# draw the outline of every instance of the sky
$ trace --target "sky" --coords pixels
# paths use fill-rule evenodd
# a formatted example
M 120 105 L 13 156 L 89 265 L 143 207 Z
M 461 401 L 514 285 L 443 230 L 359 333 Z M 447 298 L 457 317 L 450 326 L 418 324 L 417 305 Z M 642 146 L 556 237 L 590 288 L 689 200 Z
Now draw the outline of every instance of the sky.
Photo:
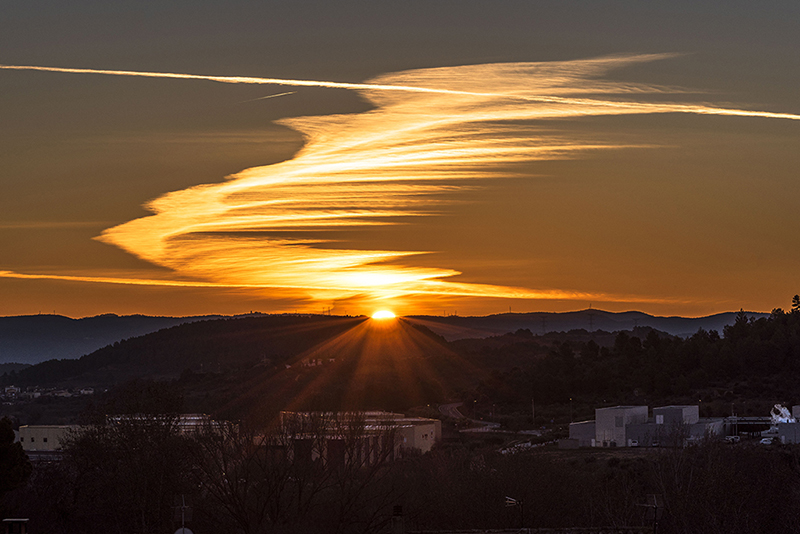
M 0 315 L 55 313 L 76 317 L 100 314 L 192 315 L 279 312 L 366 314 L 385 308 L 400 314 L 467 315 L 594 308 L 691 317 L 734 310 L 766 311 L 787 306 L 798 290 L 800 169 L 800 39 L 796 31 L 800 8 L 796 2 L 475 1 L 343 2 L 74 2 L 0 1 Z

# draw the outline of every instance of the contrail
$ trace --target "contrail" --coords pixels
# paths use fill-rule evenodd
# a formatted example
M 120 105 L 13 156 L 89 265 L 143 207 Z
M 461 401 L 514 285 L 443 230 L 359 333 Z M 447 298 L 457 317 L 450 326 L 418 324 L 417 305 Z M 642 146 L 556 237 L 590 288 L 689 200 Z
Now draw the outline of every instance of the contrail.
M 485 97 L 497 97 L 543 103 L 571 105 L 585 105 L 628 109 L 637 108 L 645 113 L 667 113 L 671 112 L 684 113 L 800 120 L 800 115 L 792 114 L 720 108 L 699 105 L 661 104 L 640 103 L 609 101 L 586 98 L 579 99 L 545 95 L 526 95 L 498 92 L 480 92 L 402 85 L 336 82 L 326 81 L 252 77 L 203 75 L 141 71 L 90 69 L 35 66 L 0 65 L 0 69 L 11 70 L 25 70 L 85 74 L 95 74 L 157 78 L 202 80 L 234 84 L 256 84 L 313 87 L 429 93 Z M 293 92 L 269 95 L 255 100 L 270 98 L 292 94 Z
M 0 65 L 0 69 L 13 70 L 25 70 L 85 74 L 94 74 L 156 78 L 185 79 L 213 81 L 222 83 L 241 84 L 260 84 L 292 86 L 382 90 L 430 93 L 453 94 L 480 96 L 497 96 L 490 94 L 483 95 L 464 91 L 393 85 L 304 80 L 232 76 L 221 76 L 139 71 L 91 69 L 33 66 Z
M 239 102 L 238 101 L 239 104 L 244 103 L 252 102 L 260 100 L 275 98 L 277 97 L 289 95 L 296 94 L 296 91 L 290 91 L 292 92 L 287 92 L 269 95 Z

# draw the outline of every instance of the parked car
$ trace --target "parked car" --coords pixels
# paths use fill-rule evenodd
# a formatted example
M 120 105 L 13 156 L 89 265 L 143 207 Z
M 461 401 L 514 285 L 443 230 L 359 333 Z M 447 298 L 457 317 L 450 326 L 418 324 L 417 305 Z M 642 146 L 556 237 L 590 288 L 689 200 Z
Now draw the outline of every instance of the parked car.
M 731 444 L 738 443 L 740 442 L 740 436 L 736 435 L 732 435 L 728 436 L 725 436 L 724 441 Z
M 773 438 L 767 437 L 763 438 L 762 438 L 759 443 L 763 445 L 769 445 L 773 444 Z

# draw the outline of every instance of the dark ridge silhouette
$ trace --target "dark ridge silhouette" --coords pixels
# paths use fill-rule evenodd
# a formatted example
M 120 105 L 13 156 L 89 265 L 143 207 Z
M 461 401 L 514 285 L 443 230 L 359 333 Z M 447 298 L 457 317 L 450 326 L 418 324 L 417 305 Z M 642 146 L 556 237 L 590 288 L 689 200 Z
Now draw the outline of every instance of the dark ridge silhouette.
M 180 324 L 214 318 L 220 316 L 172 317 L 155 317 L 140 315 L 122 316 L 107 314 L 78 319 L 57 315 L 41 314 L 39 315 L 0 317 L 0 363 L 11 362 L 32 364 L 52 359 L 77 358 L 120 340 L 138 336 Z
M 139 336 L 181 324 L 225 317 L 220 316 L 156 317 L 140 315 L 122 316 L 106 314 L 93 317 L 74 319 L 58 315 L 43 315 L 0 317 L 0 363 L 21 363 L 32 364 L 54 359 L 69 359 L 78 358 L 115 342 Z M 670 334 L 687 337 L 701 329 L 722 332 L 725 326 L 733 324 L 737 313 L 729 312 L 700 318 L 658 317 L 635 311 L 618 313 L 590 309 L 575 312 L 557 313 L 509 313 L 479 317 L 455 317 L 411 316 L 408 320 L 425 326 L 449 341 L 468 338 L 483 338 L 526 329 L 537 335 L 552 332 L 566 332 L 579 329 L 608 331 L 631 330 L 636 327 L 651 327 Z M 769 314 L 747 312 L 753 318 L 765 317 Z
M 383 322 L 361 317 L 311 316 L 261 316 L 220 319 L 189 323 L 115 343 L 78 359 L 49 360 L 0 377 L 0 384 L 66 388 L 91 387 L 101 390 L 136 380 L 152 380 L 172 383 L 187 396 L 187 405 L 197 411 L 213 412 L 232 418 L 272 418 L 280 409 L 400 409 L 444 399 L 450 389 L 469 386 L 480 373 L 476 367 L 460 360 L 443 339 L 426 328 L 400 319 Z
M 45 361 L 19 371 L 15 378 L 20 385 L 64 383 L 75 379 L 81 382 L 102 384 L 115 383 L 136 377 L 167 378 L 179 375 L 184 370 L 211 373 L 252 366 L 263 361 L 282 362 L 349 327 L 355 322 L 364 319 L 317 316 L 264 316 L 203 320 L 182 324 L 108 345 L 78 359 L 54 359 Z
M 637 327 L 650 327 L 674 336 L 688 337 L 700 330 L 723 332 L 724 327 L 734 324 L 738 312 L 727 312 L 698 318 L 653 316 L 639 311 L 611 312 L 595 309 L 587 309 L 573 312 L 555 313 L 544 312 L 522 313 L 506 313 L 479 317 L 465 316 L 411 316 L 406 319 L 419 322 L 449 341 L 467 338 L 481 338 L 500 335 L 522 329 L 530 330 L 534 334 L 544 334 L 552 332 L 567 332 L 580 329 L 591 331 L 601 330 L 609 332 L 632 330 Z M 755 319 L 770 316 L 766 313 L 746 312 L 748 317 Z
M 483 412 L 496 407 L 510 414 L 527 414 L 534 394 L 538 405 L 560 405 L 573 399 L 582 406 L 644 402 L 682 404 L 701 401 L 707 416 L 729 413 L 733 402 L 741 412 L 762 413 L 778 400 L 787 405 L 798 404 L 796 386 L 800 363 L 800 310 L 787 313 L 777 309 L 771 315 L 753 320 L 743 311 L 721 332 L 701 330 L 686 339 L 643 326 L 617 332 L 577 330 L 536 335 L 526 328 L 490 338 L 447 341 L 416 320 L 377 321 L 363 317 L 309 316 L 267 316 L 220 319 L 185 324 L 113 344 L 76 360 L 52 360 L 0 375 L 0 385 L 64 388 L 92 387 L 100 391 L 135 379 L 165 382 L 185 396 L 187 409 L 233 419 L 254 418 L 269 421 L 279 410 L 404 409 L 452 399 L 461 400 Z M 58 407 L 51 397 L 31 402 L 28 411 Z

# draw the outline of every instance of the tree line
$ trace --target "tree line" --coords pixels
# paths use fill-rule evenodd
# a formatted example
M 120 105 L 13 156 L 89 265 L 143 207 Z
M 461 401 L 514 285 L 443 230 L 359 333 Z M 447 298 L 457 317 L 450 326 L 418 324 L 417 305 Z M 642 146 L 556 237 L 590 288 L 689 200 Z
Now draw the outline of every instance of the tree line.
M 543 404 L 567 404 L 572 400 L 590 406 L 618 403 L 671 402 L 697 403 L 707 401 L 708 406 L 729 410 L 723 413 L 708 413 L 704 415 L 723 415 L 729 412 L 731 402 L 751 399 L 764 399 L 792 404 L 800 403 L 796 386 L 800 375 L 800 307 L 796 304 L 789 313 L 776 308 L 767 318 L 751 319 L 741 310 L 734 323 L 724 328 L 723 334 L 701 330 L 685 339 L 648 328 L 637 328 L 630 332 L 618 332 L 611 346 L 601 346 L 592 340 L 577 343 L 564 341 L 547 348 L 534 338 L 518 341 L 515 345 L 485 349 L 471 356 L 483 362 L 503 358 L 508 351 L 529 352 L 528 363 L 504 370 L 494 370 L 469 394 L 476 399 L 489 399 L 503 407 L 507 413 L 516 407 L 529 413 L 531 398 Z
M 656 494 L 663 511 L 658 531 L 665 534 L 792 532 L 800 522 L 800 449 L 794 447 L 731 446 L 714 439 L 683 449 L 668 449 L 633 456 L 621 451 L 563 451 L 543 449 L 514 454 L 458 445 L 440 447 L 425 455 L 410 454 L 392 459 L 385 447 L 369 463 L 356 453 L 365 429 L 349 424 L 340 433 L 346 454 L 310 461 L 296 452 L 298 440 L 312 450 L 325 435 L 315 423 L 280 434 L 224 426 L 215 431 L 189 437 L 176 433 L 168 418 L 150 421 L 132 420 L 122 426 L 86 429 L 67 444 L 61 462 L 38 463 L 27 485 L 8 494 L 3 502 L 6 513 L 30 518 L 30 531 L 58 533 L 120 532 L 131 533 L 174 532 L 180 525 L 175 498 L 182 495 L 193 509 L 189 527 L 195 532 L 260 533 L 359 534 L 389 532 L 393 522 L 402 521 L 406 531 L 464 530 L 514 528 L 614 527 L 651 525 L 644 506 Z M 508 497 L 524 504 L 524 508 L 504 506 Z

